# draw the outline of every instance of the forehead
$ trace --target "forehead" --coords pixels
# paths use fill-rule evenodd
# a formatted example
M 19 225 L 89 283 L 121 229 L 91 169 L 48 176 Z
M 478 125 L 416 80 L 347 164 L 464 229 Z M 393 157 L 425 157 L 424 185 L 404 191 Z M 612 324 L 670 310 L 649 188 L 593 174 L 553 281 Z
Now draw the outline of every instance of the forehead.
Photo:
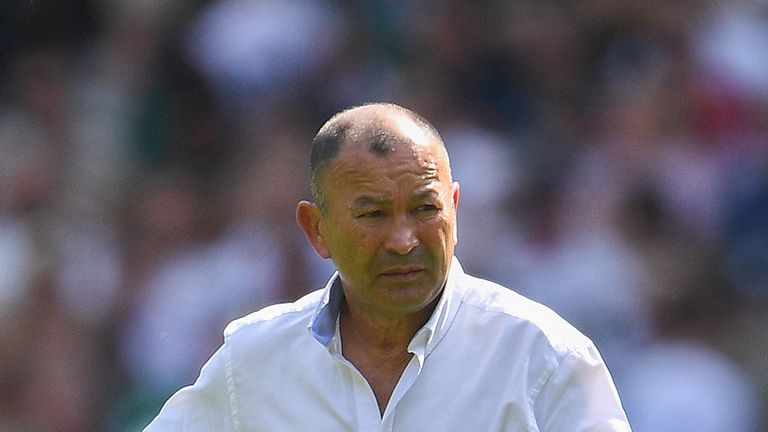
M 342 114 L 337 121 L 344 125 L 344 135 L 334 156 L 323 169 L 319 179 L 325 195 L 338 194 L 340 189 L 355 192 L 355 188 L 362 190 L 369 190 L 373 187 L 390 189 L 397 188 L 402 189 L 406 186 L 414 184 L 412 180 L 419 180 L 422 184 L 426 181 L 452 183 L 447 152 L 439 136 L 428 126 L 423 125 L 410 115 L 390 108 L 375 106 L 364 106 Z
M 417 144 L 407 140 L 397 139 L 391 142 L 392 148 L 385 152 L 376 152 L 371 150 L 368 143 L 348 143 L 344 145 L 336 158 L 329 164 L 324 181 L 327 191 L 331 193 L 341 190 L 360 193 L 381 191 L 381 192 L 408 187 L 416 189 L 425 187 L 436 188 L 451 184 L 450 168 L 444 146 L 435 142 Z

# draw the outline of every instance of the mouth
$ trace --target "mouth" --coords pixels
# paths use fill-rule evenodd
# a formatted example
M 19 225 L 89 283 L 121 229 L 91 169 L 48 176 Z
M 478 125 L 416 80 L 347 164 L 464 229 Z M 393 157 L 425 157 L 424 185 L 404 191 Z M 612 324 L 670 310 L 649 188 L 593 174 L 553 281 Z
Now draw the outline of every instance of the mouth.
M 385 278 L 397 282 L 408 282 L 417 279 L 425 273 L 425 269 L 422 267 L 411 266 L 407 267 L 403 267 L 391 268 L 384 271 L 380 274 Z

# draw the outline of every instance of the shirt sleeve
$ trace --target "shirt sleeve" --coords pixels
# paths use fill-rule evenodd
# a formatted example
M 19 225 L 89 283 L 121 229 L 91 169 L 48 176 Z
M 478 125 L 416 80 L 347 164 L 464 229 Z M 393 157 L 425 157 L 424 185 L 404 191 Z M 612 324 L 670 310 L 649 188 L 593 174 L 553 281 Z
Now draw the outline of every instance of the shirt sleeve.
M 599 353 L 593 344 L 572 352 L 560 362 L 544 385 L 535 401 L 535 412 L 537 424 L 542 432 L 631 432 L 631 430 L 612 379 Z
M 228 377 L 225 345 L 216 352 L 203 367 L 199 376 L 193 385 L 183 388 L 177 392 L 165 403 L 157 417 L 145 428 L 143 432 L 206 432 L 215 431 L 219 432 L 236 431 L 234 421 L 228 388 Z

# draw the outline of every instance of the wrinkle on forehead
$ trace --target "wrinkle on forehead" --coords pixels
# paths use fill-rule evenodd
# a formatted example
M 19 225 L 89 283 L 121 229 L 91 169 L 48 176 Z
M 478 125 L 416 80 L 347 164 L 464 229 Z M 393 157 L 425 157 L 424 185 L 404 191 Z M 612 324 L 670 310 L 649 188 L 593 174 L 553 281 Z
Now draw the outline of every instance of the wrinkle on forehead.
M 374 162 L 369 162 L 353 157 L 346 157 L 342 156 L 328 167 L 328 172 L 331 176 L 361 183 L 373 182 L 381 178 L 390 178 L 395 179 L 403 176 L 414 175 L 425 181 L 432 180 L 438 180 L 440 176 L 440 164 L 432 157 L 421 155 L 416 150 L 398 148 L 396 152 L 409 151 L 413 156 L 408 156 L 402 164 L 398 164 L 393 167 L 386 168 Z M 365 150 L 358 150 L 358 157 L 369 159 L 381 157 L 370 153 L 364 154 Z M 379 176 L 372 175 L 378 172 Z
M 335 201 L 346 206 L 352 205 L 355 199 L 362 196 L 374 199 L 391 200 L 404 193 L 412 199 L 414 194 L 432 191 L 443 199 L 450 193 L 452 181 L 446 153 L 438 144 L 423 146 L 400 142 L 395 151 L 384 156 L 373 154 L 364 146 L 351 146 L 343 149 L 339 156 L 328 166 L 325 178 L 329 202 Z
M 398 113 L 366 110 L 356 113 L 354 125 L 348 132 L 348 138 L 342 145 L 337 155 L 326 168 L 327 174 L 338 179 L 344 178 L 348 181 L 358 181 L 373 180 L 372 173 L 378 172 L 378 177 L 394 178 L 407 174 L 416 175 L 425 180 L 445 180 L 451 182 L 451 172 L 447 152 L 441 141 L 435 137 L 408 116 Z M 399 162 L 392 164 L 381 160 L 395 158 Z

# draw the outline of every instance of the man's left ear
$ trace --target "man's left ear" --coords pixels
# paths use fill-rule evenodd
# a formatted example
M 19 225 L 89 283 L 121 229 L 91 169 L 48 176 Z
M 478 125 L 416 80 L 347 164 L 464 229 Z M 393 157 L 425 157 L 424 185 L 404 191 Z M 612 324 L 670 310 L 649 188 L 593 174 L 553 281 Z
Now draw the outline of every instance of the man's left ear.
M 458 225 L 457 221 L 458 205 L 460 194 L 460 185 L 456 180 L 452 185 L 452 201 L 454 209 L 454 228 L 453 230 L 454 236 L 453 240 L 455 245 L 458 243 Z
M 458 181 L 454 181 L 452 184 L 452 199 L 454 207 L 454 209 L 457 209 L 460 193 L 460 185 Z

